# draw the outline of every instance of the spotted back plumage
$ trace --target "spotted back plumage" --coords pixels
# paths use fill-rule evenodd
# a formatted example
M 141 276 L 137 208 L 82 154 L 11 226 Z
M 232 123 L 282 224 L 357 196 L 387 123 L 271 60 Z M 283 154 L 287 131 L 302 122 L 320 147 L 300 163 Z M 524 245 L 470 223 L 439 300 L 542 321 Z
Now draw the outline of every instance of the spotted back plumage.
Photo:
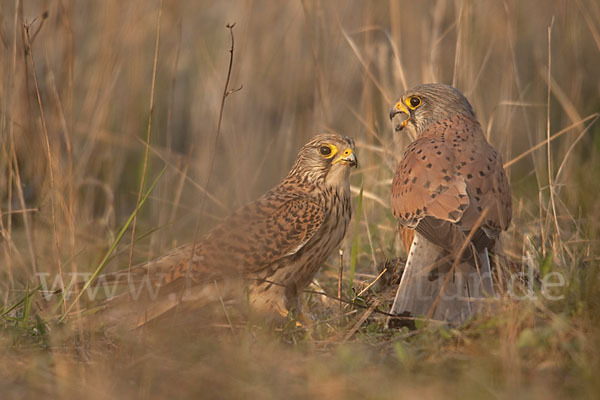
M 502 157 L 487 141 L 468 101 L 456 89 L 440 84 L 418 86 L 408 91 L 401 99 L 407 99 L 418 95 L 422 103 L 416 110 L 409 110 L 409 120 L 406 126 L 415 130 L 417 139 L 407 147 L 392 182 L 391 204 L 393 212 L 401 225 L 418 231 L 435 244 L 447 249 L 456 247 L 464 238 L 463 232 L 469 232 L 485 210 L 486 214 L 479 228 L 485 233 L 475 237 L 483 247 L 493 247 L 493 242 L 510 224 L 512 209 L 510 187 L 502 163 Z

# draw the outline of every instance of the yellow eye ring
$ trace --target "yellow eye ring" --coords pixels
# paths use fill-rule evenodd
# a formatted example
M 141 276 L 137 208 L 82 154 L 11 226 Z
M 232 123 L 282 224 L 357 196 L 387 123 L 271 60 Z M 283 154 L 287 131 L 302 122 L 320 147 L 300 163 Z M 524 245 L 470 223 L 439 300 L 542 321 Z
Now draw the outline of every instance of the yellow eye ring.
M 333 157 L 337 152 L 337 148 L 333 145 L 324 145 L 319 148 L 319 152 L 324 158 L 328 159 Z
M 405 100 L 405 104 L 411 109 L 414 110 L 419 107 L 422 103 L 421 98 L 418 96 L 410 96 Z

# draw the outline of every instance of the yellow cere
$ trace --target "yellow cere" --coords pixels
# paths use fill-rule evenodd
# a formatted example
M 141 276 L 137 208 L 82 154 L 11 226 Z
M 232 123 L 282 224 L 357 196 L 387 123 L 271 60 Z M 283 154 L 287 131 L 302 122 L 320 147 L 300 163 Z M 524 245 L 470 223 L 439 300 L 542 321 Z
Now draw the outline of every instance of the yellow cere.
M 351 148 L 347 148 L 337 159 L 332 162 L 332 164 L 335 164 L 341 161 L 353 153 L 353 151 Z M 337 152 L 337 148 L 336 147 L 335 152 Z
M 396 109 L 407 114 L 409 114 L 408 109 L 407 111 L 406 106 L 401 102 L 403 101 L 400 101 L 396 103 L 395 108 Z M 408 98 L 407 100 L 406 99 L 408 105 Z

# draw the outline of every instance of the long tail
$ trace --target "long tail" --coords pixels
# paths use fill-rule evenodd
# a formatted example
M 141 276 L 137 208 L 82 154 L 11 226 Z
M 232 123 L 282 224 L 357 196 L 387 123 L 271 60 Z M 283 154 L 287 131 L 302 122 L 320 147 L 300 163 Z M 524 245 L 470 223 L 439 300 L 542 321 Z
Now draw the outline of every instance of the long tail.
M 93 294 L 106 294 L 106 298 L 100 302 L 92 299 L 92 306 L 84 311 L 107 326 L 118 325 L 123 328 L 135 329 L 163 315 L 181 304 L 195 308 L 230 297 L 233 290 L 232 284 L 239 281 L 239 277 L 227 277 L 219 276 L 218 272 L 192 260 L 192 245 L 184 245 L 155 260 L 140 264 L 129 269 L 101 275 L 86 289 Z M 85 281 L 75 284 L 80 290 L 84 287 Z
M 159 289 L 155 288 L 136 293 L 132 291 L 126 291 L 95 306 L 88 314 L 89 319 L 100 325 L 110 329 L 131 330 L 141 327 L 157 319 L 179 307 L 186 310 L 196 309 L 213 304 L 219 305 L 233 297 L 240 298 L 241 286 L 233 280 L 224 280 L 190 286 L 186 286 L 179 282 Z
M 482 299 L 494 295 L 487 250 L 481 253 L 476 267 L 466 262 L 459 263 L 453 267 L 451 259 L 443 249 L 433 244 L 416 232 L 409 254 L 403 275 L 390 313 L 397 315 L 408 315 L 412 317 L 425 317 L 445 321 L 454 325 L 460 324 L 482 309 Z

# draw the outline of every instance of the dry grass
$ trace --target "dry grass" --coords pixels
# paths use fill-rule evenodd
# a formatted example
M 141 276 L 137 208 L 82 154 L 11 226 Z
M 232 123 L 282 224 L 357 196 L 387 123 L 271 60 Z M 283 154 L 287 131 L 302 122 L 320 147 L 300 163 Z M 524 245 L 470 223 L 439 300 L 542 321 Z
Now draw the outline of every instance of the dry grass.
M 356 398 L 596 397 L 599 391 L 600 345 L 599 247 L 600 231 L 600 125 L 595 121 L 600 108 L 600 6 L 594 0 L 514 1 L 297 1 L 293 2 L 164 0 L 159 21 L 160 0 L 107 0 L 94 2 L 18 0 L 0 5 L 0 245 L 0 299 L 5 309 L 25 299 L 1 320 L 0 389 L 4 397 L 21 398 L 39 395 L 97 398 L 127 397 L 290 398 L 314 396 Z M 494 316 L 482 318 L 456 331 L 432 325 L 415 332 L 383 329 L 381 320 L 347 304 L 345 317 L 338 318 L 339 305 L 311 295 L 307 302 L 322 321 L 307 331 L 290 326 L 275 330 L 256 324 L 219 325 L 189 318 L 132 334 L 104 336 L 74 318 L 61 327 L 39 309 L 47 308 L 40 294 L 25 295 L 38 284 L 35 273 L 62 274 L 93 271 L 138 202 L 141 182 L 151 182 L 165 165 L 166 173 L 137 218 L 133 262 L 146 260 L 193 237 L 198 223 L 201 233 L 237 207 L 258 196 L 284 176 L 300 146 L 317 132 L 330 128 L 357 139 L 360 167 L 351 178 L 357 194 L 362 184 L 364 192 L 357 228 L 345 238 L 344 294 L 352 296 L 349 279 L 351 246 L 357 238 L 355 289 L 362 288 L 377 276 L 376 262 L 402 254 L 386 202 L 396 158 L 410 138 L 394 136 L 386 115 L 394 99 L 404 88 L 432 80 L 454 84 L 470 98 L 491 141 L 504 155 L 513 190 L 514 223 L 505 238 L 506 251 L 518 260 L 528 256 L 540 276 L 559 271 L 568 281 L 557 293 L 563 300 L 507 301 Z M 230 89 L 243 88 L 227 97 L 216 148 L 215 138 L 229 59 L 229 22 L 235 22 L 236 47 Z M 333 257 L 318 278 L 329 294 L 337 293 L 337 257 Z M 107 269 L 129 264 L 130 235 L 126 235 Z M 56 316 L 72 303 L 68 300 L 54 304 Z M 537 144 L 566 129 L 547 146 Z

